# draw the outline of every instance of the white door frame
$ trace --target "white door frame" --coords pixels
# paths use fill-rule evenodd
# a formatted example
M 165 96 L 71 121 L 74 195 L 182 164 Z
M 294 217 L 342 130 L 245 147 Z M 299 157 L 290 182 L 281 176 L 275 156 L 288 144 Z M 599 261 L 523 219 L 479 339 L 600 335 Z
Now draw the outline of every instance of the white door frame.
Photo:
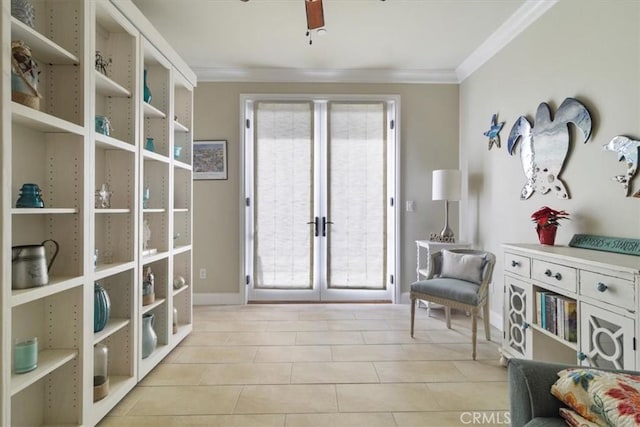
M 388 110 L 387 147 L 388 165 L 394 165 L 387 170 L 388 185 L 387 192 L 388 203 L 392 204 L 387 217 L 387 227 L 393 236 L 388 243 L 389 251 L 387 258 L 387 290 L 377 290 L 319 289 L 320 283 L 314 283 L 314 289 L 310 290 L 251 290 L 252 299 L 276 301 L 318 301 L 321 292 L 324 301 L 335 301 L 344 300 L 353 301 L 390 300 L 394 302 L 399 301 L 400 295 L 399 243 L 400 221 L 398 197 L 400 188 L 399 172 L 400 132 L 398 126 L 400 122 L 400 97 L 396 95 L 333 95 L 301 94 L 297 95 L 275 94 L 241 94 L 240 99 L 240 119 L 241 135 L 239 160 L 241 184 L 240 205 L 241 217 L 239 234 L 241 257 L 240 270 L 241 274 L 240 293 L 245 304 L 248 300 L 253 278 L 252 252 L 253 248 L 252 234 L 253 224 L 252 209 L 248 209 L 253 199 L 253 170 L 245 166 L 253 163 L 254 113 L 255 101 L 311 101 L 315 105 L 326 109 L 326 103 L 332 101 L 383 101 Z M 318 153 L 320 143 L 315 145 L 315 155 L 320 155 L 321 161 L 326 162 L 326 153 Z M 316 127 L 314 137 L 317 142 L 320 132 L 325 132 Z M 314 271 L 314 280 L 319 281 L 321 276 Z M 322 218 L 322 212 L 318 211 L 319 207 L 315 207 L 318 218 Z M 327 191 L 317 185 L 314 192 Z M 314 114 L 318 114 L 319 108 L 314 108 Z M 318 263 L 314 263 L 314 268 L 319 269 Z M 321 257 L 327 257 L 325 252 Z

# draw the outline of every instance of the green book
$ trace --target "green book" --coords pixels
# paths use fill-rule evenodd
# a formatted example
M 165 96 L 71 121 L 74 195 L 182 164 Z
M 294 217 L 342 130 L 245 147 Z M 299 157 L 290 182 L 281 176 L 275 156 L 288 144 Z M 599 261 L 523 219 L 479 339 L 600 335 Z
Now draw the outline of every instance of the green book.
M 564 320 L 565 330 L 564 339 L 571 342 L 577 342 L 577 304 L 575 300 L 566 299 L 564 303 Z

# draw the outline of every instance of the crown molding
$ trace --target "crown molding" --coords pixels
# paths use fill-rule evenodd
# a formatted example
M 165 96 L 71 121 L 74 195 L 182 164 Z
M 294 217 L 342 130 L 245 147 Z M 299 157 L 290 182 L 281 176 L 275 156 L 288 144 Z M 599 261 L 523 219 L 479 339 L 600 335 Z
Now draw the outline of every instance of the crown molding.
M 456 68 L 455 72 L 457 76 L 457 80 L 461 83 L 508 44 L 517 36 L 551 8 L 559 1 L 557 0 L 527 0 L 522 6 L 473 52 Z
M 457 84 L 458 80 L 454 70 L 413 70 L 391 69 L 308 69 L 262 68 L 200 68 L 194 67 L 193 70 L 196 74 L 199 82 L 279 82 L 322 83 L 414 83 Z
M 371 69 L 303 69 L 277 68 L 225 68 L 191 67 L 200 82 L 258 82 L 323 83 L 376 83 L 419 84 L 456 84 L 461 83 L 506 46 L 522 32 L 556 4 L 560 0 L 526 0 L 522 6 L 475 50 L 454 70 L 443 69 L 439 70 Z

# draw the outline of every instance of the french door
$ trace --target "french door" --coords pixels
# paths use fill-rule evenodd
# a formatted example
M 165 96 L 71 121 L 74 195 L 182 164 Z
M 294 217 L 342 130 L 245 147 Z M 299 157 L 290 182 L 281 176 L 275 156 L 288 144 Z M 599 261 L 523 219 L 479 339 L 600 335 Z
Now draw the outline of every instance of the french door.
M 245 264 L 248 301 L 393 301 L 395 269 L 395 125 L 395 101 L 386 99 L 334 100 L 293 99 L 276 101 L 250 99 L 245 102 L 246 127 L 245 136 L 245 191 L 246 195 Z

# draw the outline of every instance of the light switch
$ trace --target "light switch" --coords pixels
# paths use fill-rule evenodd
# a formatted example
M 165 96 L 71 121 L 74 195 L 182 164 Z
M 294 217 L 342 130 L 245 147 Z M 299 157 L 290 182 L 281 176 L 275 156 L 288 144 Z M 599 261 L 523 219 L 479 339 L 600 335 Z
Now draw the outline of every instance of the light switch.
M 409 212 L 414 212 L 415 210 L 415 201 L 409 200 L 407 201 L 406 202 L 406 211 Z

